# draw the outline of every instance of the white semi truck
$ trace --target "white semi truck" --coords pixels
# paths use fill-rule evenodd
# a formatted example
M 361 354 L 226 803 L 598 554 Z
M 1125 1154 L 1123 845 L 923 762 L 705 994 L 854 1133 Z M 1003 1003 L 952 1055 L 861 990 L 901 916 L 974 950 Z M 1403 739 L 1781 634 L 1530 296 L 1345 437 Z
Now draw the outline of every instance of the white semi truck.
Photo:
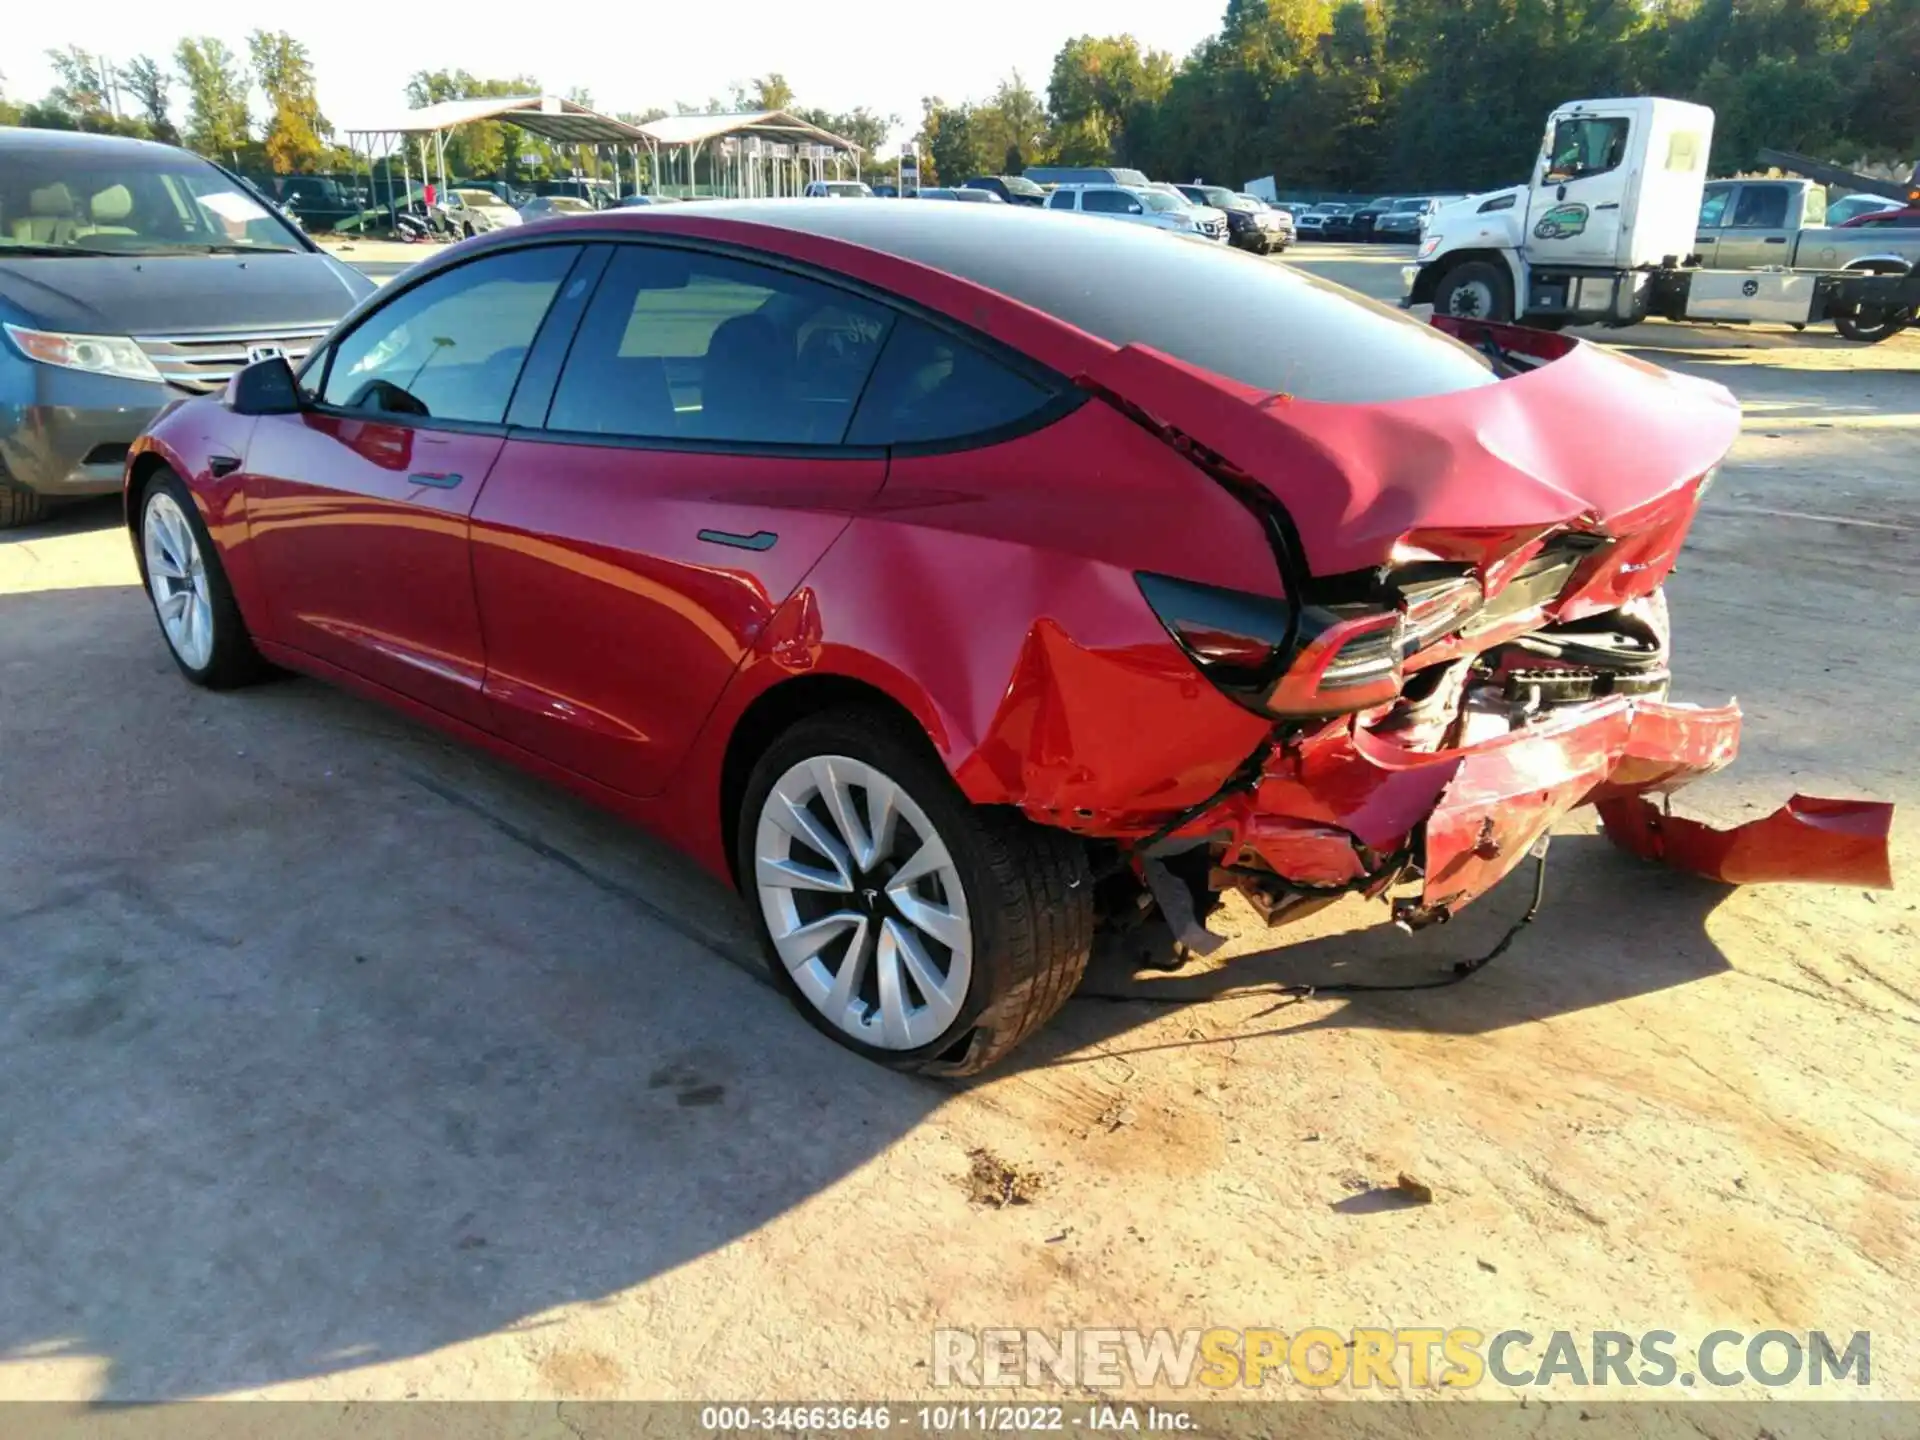
M 1822 229 L 1817 245 L 1796 242 L 1782 252 L 1787 259 L 1818 255 L 1821 267 L 1707 268 L 1697 244 L 1714 116 L 1709 108 L 1672 99 L 1637 97 L 1572 102 L 1553 111 L 1530 183 L 1455 201 L 1430 218 L 1412 265 L 1403 270 L 1406 306 L 1427 303 L 1454 317 L 1557 327 L 1569 324 L 1631 325 L 1650 318 L 1775 322 L 1801 326 L 1831 319 L 1843 335 L 1866 342 L 1882 340 L 1913 323 L 1920 300 L 1920 267 L 1888 246 L 1884 232 Z

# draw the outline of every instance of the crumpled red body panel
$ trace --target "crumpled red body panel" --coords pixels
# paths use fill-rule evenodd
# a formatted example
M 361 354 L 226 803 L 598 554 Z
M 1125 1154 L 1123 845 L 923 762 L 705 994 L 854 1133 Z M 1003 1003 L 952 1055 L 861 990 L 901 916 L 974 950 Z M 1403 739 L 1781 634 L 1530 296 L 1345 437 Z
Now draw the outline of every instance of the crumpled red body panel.
M 1450 914 L 1492 888 L 1571 810 L 1595 802 L 1610 839 L 1637 854 L 1728 883 L 1802 882 L 1892 888 L 1888 843 L 1892 804 L 1798 796 L 1769 817 L 1725 831 L 1663 813 L 1649 800 L 1727 766 L 1737 755 L 1741 716 L 1736 704 L 1709 708 L 1612 697 L 1569 708 L 1500 738 L 1457 749 L 1413 752 L 1358 725 L 1332 728 L 1271 760 L 1257 792 L 1233 797 L 1182 829 L 1181 835 L 1226 834 L 1230 863 L 1256 857 L 1285 879 L 1304 888 L 1357 888 L 1402 857 L 1417 860 L 1424 876 L 1419 908 L 1430 916 Z
M 1267 395 L 1233 384 L 1142 345 L 1127 345 L 1088 370 L 1087 382 L 1139 406 L 1152 420 L 1188 435 L 1281 499 L 1296 527 L 1313 574 L 1338 574 L 1382 563 L 1397 546 L 1476 565 L 1496 564 L 1547 532 L 1569 528 L 1635 538 L 1636 554 L 1617 554 L 1605 590 L 1645 593 L 1665 579 L 1690 521 L 1698 479 L 1725 455 L 1739 432 L 1739 406 L 1724 387 L 1623 359 L 1610 350 L 1551 337 L 1560 358 L 1497 384 L 1384 403 L 1334 404 Z M 1570 444 L 1566 418 L 1579 415 L 1579 442 Z
M 1730 884 L 1778 882 L 1827 883 L 1879 889 L 1893 889 L 1888 843 L 1893 813 L 1890 803 L 1796 796 L 1769 815 L 1725 830 L 1663 812 L 1641 795 L 1620 796 L 1598 804 L 1606 835 L 1625 850 L 1685 871 Z
M 1725 767 L 1737 754 L 1740 715 L 1736 705 L 1705 709 L 1612 699 L 1581 707 L 1467 753 L 1457 776 L 1426 823 L 1424 905 L 1452 910 L 1493 887 L 1563 815 L 1607 789 L 1619 794 L 1672 788 Z

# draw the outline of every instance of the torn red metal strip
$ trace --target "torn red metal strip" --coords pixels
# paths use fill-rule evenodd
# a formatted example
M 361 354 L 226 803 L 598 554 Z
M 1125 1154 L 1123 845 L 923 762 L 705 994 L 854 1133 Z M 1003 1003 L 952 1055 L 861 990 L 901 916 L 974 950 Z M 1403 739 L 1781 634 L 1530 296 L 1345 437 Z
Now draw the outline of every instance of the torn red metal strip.
M 1796 795 L 1773 814 L 1724 830 L 1663 812 L 1641 794 L 1605 799 L 1597 806 L 1608 838 L 1628 851 L 1684 871 L 1729 884 L 1784 882 L 1839 884 L 1874 889 L 1892 889 L 1889 838 L 1894 806 L 1889 803 Z

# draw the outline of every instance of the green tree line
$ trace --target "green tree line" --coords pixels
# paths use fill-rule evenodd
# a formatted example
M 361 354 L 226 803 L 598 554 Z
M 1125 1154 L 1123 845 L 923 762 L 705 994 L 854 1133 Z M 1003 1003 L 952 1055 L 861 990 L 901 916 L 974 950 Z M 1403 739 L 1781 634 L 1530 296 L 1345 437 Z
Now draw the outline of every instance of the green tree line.
M 1920 148 L 1920 0 L 1229 0 L 1219 28 L 1182 61 L 1141 47 L 1131 35 L 1074 38 L 1057 53 L 1043 106 L 1016 74 L 983 103 L 924 102 L 918 143 L 944 181 L 1039 162 L 1130 165 L 1158 176 L 1233 184 L 1270 174 L 1284 190 L 1476 189 L 1514 182 L 1531 164 L 1548 111 L 1566 100 L 1654 93 L 1703 102 L 1718 112 L 1713 162 L 1717 174 L 1751 168 L 1763 146 L 1853 159 L 1911 159 Z
M 186 37 L 178 43 L 170 67 L 145 54 L 119 66 L 76 46 L 47 52 L 57 83 L 41 101 L 17 105 L 0 94 L 0 124 L 124 135 L 184 145 L 225 163 L 283 173 L 317 168 L 345 159 L 316 100 L 314 71 L 307 47 L 287 33 L 256 30 L 249 37 L 244 58 L 215 37 Z M 266 101 L 266 120 L 256 126 L 248 97 L 256 85 Z M 185 129 L 174 122 L 176 88 L 185 100 Z
M 181 39 L 168 66 L 146 55 L 117 66 L 74 45 L 48 54 L 57 82 L 41 101 L 11 103 L 0 91 L 0 124 L 123 135 L 178 144 L 246 171 L 285 173 L 348 169 L 354 163 L 317 104 L 312 63 L 306 47 L 285 32 L 255 31 L 244 58 L 213 36 Z M 448 170 L 451 175 L 538 179 L 582 170 L 590 176 L 613 172 L 616 157 L 580 147 L 556 144 L 497 122 L 480 122 L 460 127 L 446 137 Z M 674 113 L 782 110 L 860 145 L 876 173 L 898 165 L 884 156 L 887 138 L 902 122 L 864 106 L 841 112 L 799 105 L 785 76 L 774 72 L 701 103 L 675 102 L 674 108 L 613 113 L 636 125 Z M 545 93 L 537 76 L 478 77 L 463 69 L 418 70 L 404 87 L 407 103 L 416 108 L 449 100 Z M 265 120 L 257 123 L 249 101 L 256 87 L 265 104 Z M 592 95 L 574 88 L 564 98 L 596 109 Z M 176 96 L 183 102 L 184 126 L 175 123 Z
M 1752 167 L 1762 146 L 1842 159 L 1912 159 L 1920 147 L 1920 0 L 1228 0 L 1219 28 L 1181 61 L 1124 36 L 1075 36 L 1058 50 L 1042 96 L 1016 72 L 978 102 L 924 98 L 916 136 L 927 180 L 1017 171 L 1038 162 L 1131 165 L 1159 176 L 1233 183 L 1269 174 L 1286 190 L 1471 189 L 1512 182 L 1526 171 L 1549 109 L 1571 98 L 1657 93 L 1705 102 L 1717 111 L 1713 167 L 1720 174 Z M 116 68 L 74 46 L 50 54 L 57 85 L 33 104 L 0 103 L 0 122 L 151 136 L 250 168 L 284 172 L 346 165 L 317 101 L 309 52 L 287 33 L 256 30 L 243 57 L 214 37 L 183 38 L 168 65 L 144 55 Z M 843 113 L 803 106 L 777 71 L 674 112 L 786 109 L 867 149 L 869 174 L 893 168 L 885 140 L 901 121 L 863 106 Z M 565 173 L 576 154 L 494 124 L 464 126 L 449 138 L 449 170 L 460 175 Z M 406 87 L 409 103 L 542 91 L 536 76 L 489 78 L 447 69 L 418 71 Z M 620 114 L 637 123 L 673 112 L 654 109 Z M 255 89 L 265 99 L 264 121 L 249 109 Z

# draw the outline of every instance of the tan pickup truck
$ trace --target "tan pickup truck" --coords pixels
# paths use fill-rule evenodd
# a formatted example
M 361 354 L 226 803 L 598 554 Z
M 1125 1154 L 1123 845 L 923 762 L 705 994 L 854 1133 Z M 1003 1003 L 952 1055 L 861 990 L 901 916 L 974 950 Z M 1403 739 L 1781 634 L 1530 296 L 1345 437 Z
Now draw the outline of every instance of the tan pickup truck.
M 1718 269 L 1781 267 L 1812 270 L 1861 269 L 1889 272 L 1908 270 L 1920 261 L 1920 230 L 1827 226 L 1825 186 L 1801 179 L 1712 180 L 1706 184 L 1696 235 L 1696 252 L 1703 267 Z

